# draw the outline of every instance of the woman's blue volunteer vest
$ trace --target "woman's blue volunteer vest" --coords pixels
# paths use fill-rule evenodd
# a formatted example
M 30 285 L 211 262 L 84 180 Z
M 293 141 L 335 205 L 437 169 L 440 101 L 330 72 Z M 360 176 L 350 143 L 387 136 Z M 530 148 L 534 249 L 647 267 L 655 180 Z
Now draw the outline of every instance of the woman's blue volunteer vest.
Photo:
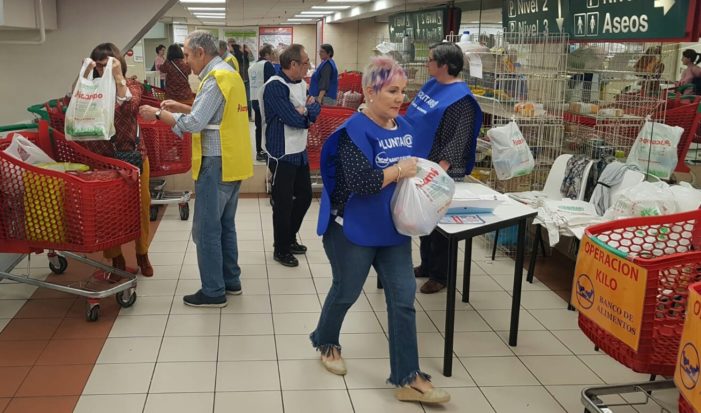
M 387 130 L 379 126 L 362 113 L 356 113 L 335 131 L 324 144 L 321 154 L 321 172 L 323 186 L 317 231 L 319 235 L 324 235 L 333 216 L 331 212 L 332 207 L 330 197 L 335 188 L 336 164 L 338 145 L 342 130 L 345 129 L 353 142 L 371 163 L 375 169 L 384 169 L 411 155 L 413 142 L 413 129 L 405 120 L 397 118 L 397 130 Z M 352 194 L 344 206 L 343 223 L 344 233 L 348 240 L 358 245 L 371 247 L 392 246 L 408 242 L 411 238 L 398 233 L 393 222 L 390 203 L 396 184 L 392 182 L 376 194 L 370 195 Z
M 466 165 L 465 170 L 467 175 L 471 172 L 475 161 L 474 151 L 482 122 L 482 112 L 471 91 L 465 82 L 457 82 L 449 84 L 442 84 L 432 77 L 422 88 L 411 103 L 405 116 L 407 120 L 415 129 L 415 138 L 413 155 L 422 158 L 428 158 L 434 142 L 436 132 L 448 107 L 466 96 L 472 99 L 475 110 L 473 134 L 470 146 L 474 150 L 469 153 L 465 152 Z
M 318 97 L 319 93 L 319 80 L 322 68 L 328 64 L 332 66 L 332 72 L 330 80 L 328 89 L 325 95 L 333 99 L 337 99 L 338 85 L 338 72 L 337 68 L 333 59 L 328 59 L 323 61 L 317 68 L 311 77 L 309 91 L 309 95 L 314 97 Z

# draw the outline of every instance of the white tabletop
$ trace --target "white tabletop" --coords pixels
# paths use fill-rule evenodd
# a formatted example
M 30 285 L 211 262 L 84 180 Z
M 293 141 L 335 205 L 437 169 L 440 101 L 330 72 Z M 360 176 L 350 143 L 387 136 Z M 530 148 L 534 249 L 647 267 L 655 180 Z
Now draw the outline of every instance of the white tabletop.
M 485 222 L 478 224 L 439 224 L 438 227 L 444 232 L 448 234 L 454 234 L 477 229 L 484 226 L 501 222 L 525 217 L 531 215 L 537 214 L 537 210 L 516 201 L 506 196 L 504 202 L 497 206 L 492 213 L 478 214 Z M 498 195 L 498 192 L 482 184 L 460 182 L 456 184 L 456 189 L 466 189 L 475 194 L 480 195 Z

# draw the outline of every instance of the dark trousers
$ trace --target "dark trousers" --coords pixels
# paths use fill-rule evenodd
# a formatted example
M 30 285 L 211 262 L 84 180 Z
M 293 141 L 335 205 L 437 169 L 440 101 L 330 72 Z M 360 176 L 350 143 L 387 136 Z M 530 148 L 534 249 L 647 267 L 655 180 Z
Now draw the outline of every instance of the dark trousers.
M 310 206 L 312 198 L 312 192 L 309 165 L 297 166 L 287 162 L 270 159 L 269 167 L 273 176 L 272 192 L 273 210 L 274 252 L 280 254 L 290 253 L 290 246 L 295 240 L 305 215 Z
M 262 152 L 262 120 L 260 106 L 258 100 L 253 100 L 252 105 L 254 112 L 255 131 L 256 147 L 256 153 L 258 154 Z
M 447 278 L 449 254 L 448 247 L 449 247 L 447 238 L 442 235 L 435 229 L 430 235 L 420 237 L 421 272 L 430 278 L 443 284 L 447 284 Z

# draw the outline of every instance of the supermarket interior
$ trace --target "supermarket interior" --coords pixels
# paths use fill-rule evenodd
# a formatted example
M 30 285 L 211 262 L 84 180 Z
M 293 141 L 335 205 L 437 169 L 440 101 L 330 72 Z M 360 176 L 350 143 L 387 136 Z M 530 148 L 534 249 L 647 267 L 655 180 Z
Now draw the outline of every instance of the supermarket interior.
M 0 0 L 0 273 L 0 413 L 231 413 L 429 413 L 701 413 L 701 0 L 57 0 Z

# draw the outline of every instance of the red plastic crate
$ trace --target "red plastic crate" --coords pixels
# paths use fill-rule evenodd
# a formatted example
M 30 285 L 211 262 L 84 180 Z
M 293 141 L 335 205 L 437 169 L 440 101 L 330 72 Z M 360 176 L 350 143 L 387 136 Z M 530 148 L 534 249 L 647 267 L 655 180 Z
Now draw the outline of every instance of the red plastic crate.
M 47 249 L 80 252 L 94 252 L 125 243 L 138 238 L 140 227 L 139 211 L 140 207 L 138 169 L 126 163 L 95 154 L 73 142 L 67 141 L 62 133 L 50 129 L 45 121 L 41 121 L 36 129 L 11 132 L 0 143 L 0 252 L 30 253 Z M 113 170 L 119 172 L 115 179 L 88 181 L 76 175 L 39 168 L 20 161 L 2 152 L 10 143 L 17 132 L 33 142 L 56 161 L 86 164 L 93 170 Z
M 672 215 L 624 219 L 587 227 L 587 234 L 628 255 L 625 259 L 646 269 L 648 274 L 643 307 L 643 312 L 639 343 L 637 352 L 588 318 L 580 313 L 579 324 L 582 331 L 603 351 L 626 366 L 639 373 L 673 376 L 677 361 L 677 355 L 684 322 L 689 285 L 701 280 L 701 209 Z
M 323 145 L 331 134 L 357 111 L 343 107 L 335 107 L 323 106 L 316 122 L 311 125 L 308 132 L 308 139 L 307 148 L 310 170 L 317 171 L 320 169 L 320 156 Z
M 192 151 L 191 134 L 185 134 L 182 139 L 176 135 L 169 126 L 162 122 L 158 121 L 145 121 L 139 117 L 139 124 L 141 136 L 146 146 L 150 170 L 150 176 L 157 177 L 177 174 L 186 172 L 191 169 Z

